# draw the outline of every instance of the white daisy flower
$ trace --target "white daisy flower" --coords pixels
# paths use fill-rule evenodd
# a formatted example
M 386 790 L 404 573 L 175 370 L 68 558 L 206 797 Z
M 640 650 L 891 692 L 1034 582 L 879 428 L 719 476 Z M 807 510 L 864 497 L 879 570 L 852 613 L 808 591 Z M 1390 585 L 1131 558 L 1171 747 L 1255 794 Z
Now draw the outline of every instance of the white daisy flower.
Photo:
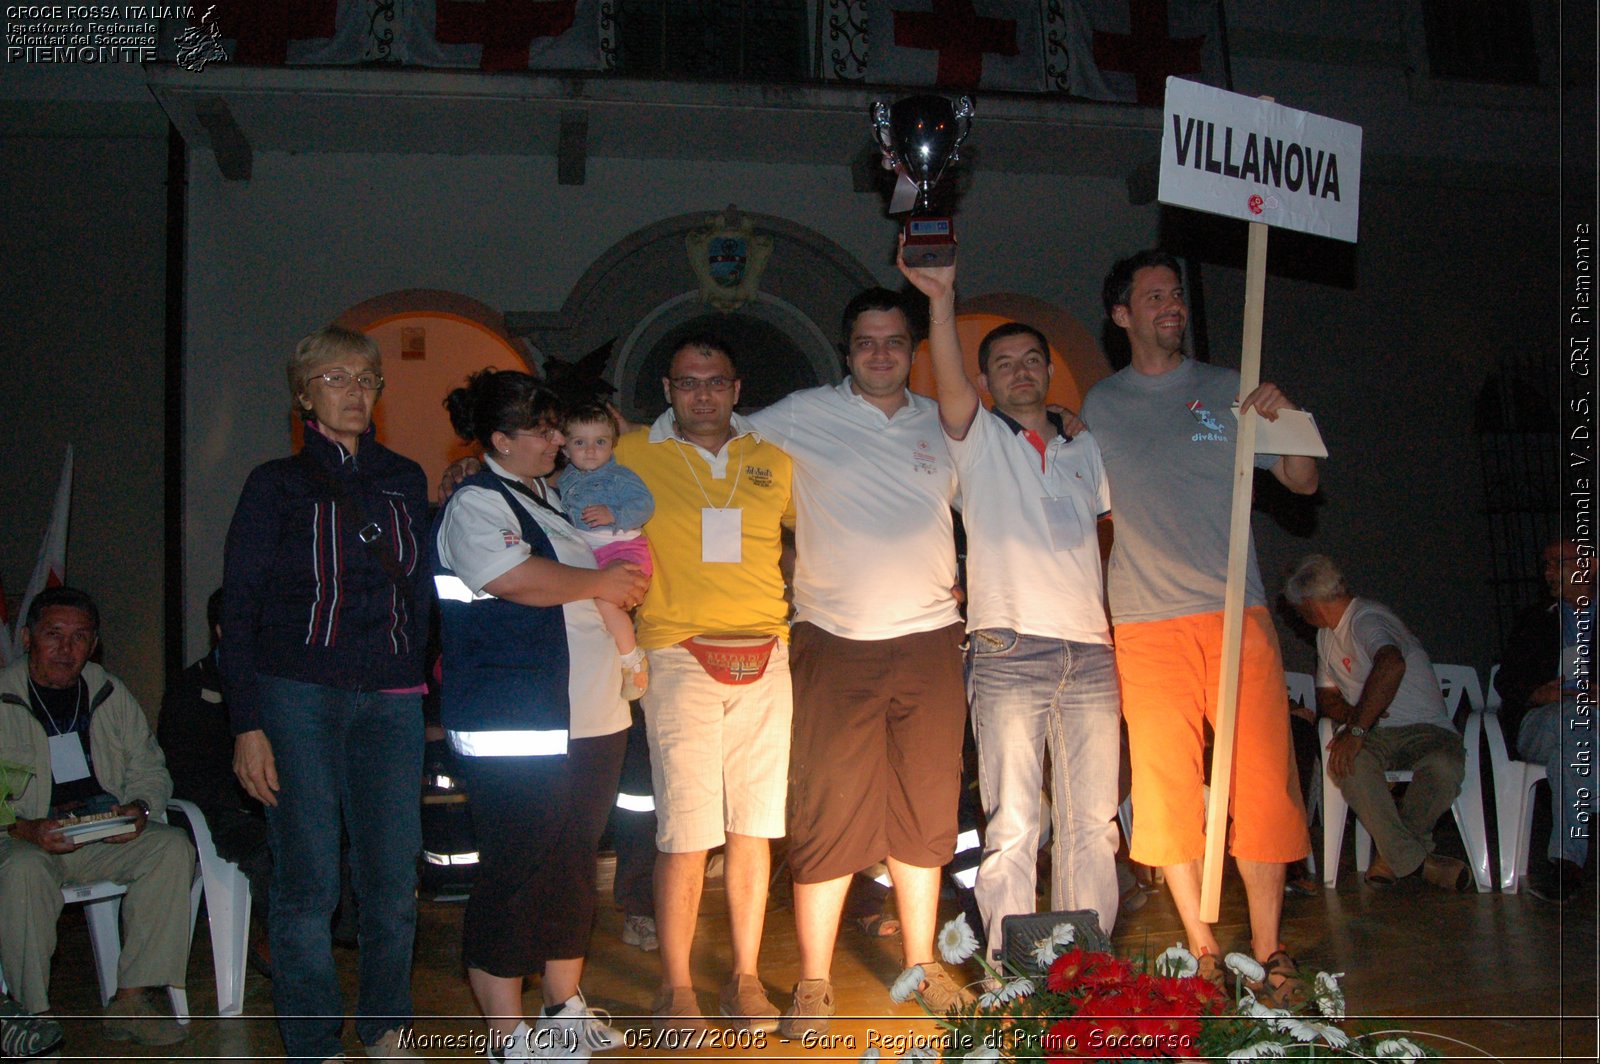
M 1284 1033 L 1299 1042 L 1308 1043 L 1320 1040 L 1337 1049 L 1342 1048 L 1349 1043 L 1349 1036 L 1338 1027 L 1328 1024 L 1323 1024 L 1291 1016 L 1276 1021 L 1276 1026 Z
M 890 996 L 892 1001 L 896 1003 L 903 1003 L 909 1000 L 920 988 L 925 979 L 925 971 L 921 965 L 916 965 L 902 971 L 890 988 Z
M 982 1009 L 994 1008 L 1004 1004 L 1004 1000 L 1000 996 L 1000 990 L 993 991 L 984 991 L 978 998 L 978 1006 Z
M 1229 1060 L 1249 1060 L 1263 1058 L 1280 1057 L 1284 1055 L 1286 1048 L 1283 1044 L 1270 1041 L 1262 1041 L 1230 1052 L 1228 1056 Z
M 1068 923 L 1056 924 L 1052 930 L 1052 942 L 1059 946 L 1066 946 L 1074 943 L 1077 935 L 1074 925 Z
M 1032 954 L 1036 966 L 1042 970 L 1050 967 L 1059 955 L 1058 948 L 1052 939 L 1047 938 L 1040 940 L 1034 948 Z
M 978 947 L 978 941 L 975 934 L 968 924 L 964 912 L 946 923 L 939 933 L 938 940 L 938 949 L 944 961 L 950 964 L 961 964 L 971 957 Z
M 1002 1003 L 1020 1000 L 1034 994 L 1036 987 L 1032 980 L 1025 978 L 1010 980 L 999 992 Z
M 1269 1007 L 1259 1002 L 1247 989 L 1243 994 L 1238 1005 L 1239 1012 L 1243 1015 L 1260 1019 L 1274 1020 L 1291 1015 L 1288 1010 Z
M 1324 1016 L 1331 1019 L 1340 1020 L 1345 1018 L 1346 999 L 1343 991 L 1337 981 L 1344 973 L 1318 972 L 1315 977 L 1316 1004 Z
M 1374 1054 L 1380 1058 L 1412 1062 L 1424 1057 L 1424 1051 L 1416 1044 L 1405 1038 L 1398 1038 L 1384 1040 L 1376 1045 L 1373 1050 Z
M 1258 982 L 1264 979 L 1266 974 L 1262 965 L 1248 954 L 1235 952 L 1227 954 L 1224 962 L 1226 967 L 1245 979 Z
M 1155 968 L 1158 974 L 1169 977 L 1188 977 L 1196 974 L 1198 970 L 1198 959 L 1180 944 L 1175 944 L 1158 956 L 1155 962 Z

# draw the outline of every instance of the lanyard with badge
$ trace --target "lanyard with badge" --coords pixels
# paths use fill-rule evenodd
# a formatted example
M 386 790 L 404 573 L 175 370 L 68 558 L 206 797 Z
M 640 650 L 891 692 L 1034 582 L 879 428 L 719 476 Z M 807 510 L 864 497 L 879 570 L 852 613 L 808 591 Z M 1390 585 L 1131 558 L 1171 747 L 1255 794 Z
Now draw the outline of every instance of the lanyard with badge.
M 742 561 L 742 509 L 731 506 L 742 476 L 743 462 L 737 462 L 733 485 L 722 508 L 715 506 L 683 448 L 683 442 L 674 441 L 678 445 L 680 453 L 707 505 L 701 511 L 702 563 L 728 563 L 737 564 Z M 729 458 L 734 461 L 730 446 Z
M 76 728 L 83 702 L 84 686 L 81 678 L 75 683 L 76 695 L 72 720 L 64 731 L 58 727 L 51 713 L 46 708 L 42 694 L 30 677 L 28 682 L 30 696 L 39 715 L 55 733 L 48 736 L 53 781 L 59 785 L 88 778 L 91 774 L 81 734 Z

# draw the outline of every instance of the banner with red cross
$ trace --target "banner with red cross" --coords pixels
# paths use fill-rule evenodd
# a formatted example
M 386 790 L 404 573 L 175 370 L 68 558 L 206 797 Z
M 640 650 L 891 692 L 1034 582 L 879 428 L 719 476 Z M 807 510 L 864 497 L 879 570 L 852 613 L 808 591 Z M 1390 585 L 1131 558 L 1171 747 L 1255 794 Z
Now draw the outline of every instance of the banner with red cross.
M 270 4 L 249 0 L 216 0 L 203 17 L 214 20 L 231 61 L 249 65 L 351 65 L 365 63 L 394 63 L 412 66 L 486 70 L 601 70 L 600 23 L 605 0 L 277 0 Z
M 1039 92 L 1045 89 L 1044 70 L 1043 5 L 1039 0 L 885 0 L 868 5 L 868 41 L 865 80 L 871 83 L 941 88 Z
M 1166 77 L 1173 76 L 1217 86 L 1226 86 L 1226 67 L 1218 0 L 1068 0 L 1065 14 L 1067 50 L 1064 88 L 1071 94 L 1097 100 L 1136 103 L 1146 106 L 1162 106 Z M 1053 68 L 1052 80 L 1059 88 L 1061 80 Z

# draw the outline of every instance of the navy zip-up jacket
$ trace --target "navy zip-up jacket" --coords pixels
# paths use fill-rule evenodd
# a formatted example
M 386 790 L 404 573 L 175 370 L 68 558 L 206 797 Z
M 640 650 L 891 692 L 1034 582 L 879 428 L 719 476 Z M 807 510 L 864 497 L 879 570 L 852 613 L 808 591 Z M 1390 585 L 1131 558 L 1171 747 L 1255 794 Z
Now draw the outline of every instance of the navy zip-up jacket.
M 354 456 L 308 423 L 303 449 L 342 485 L 347 498 L 341 502 L 305 466 L 302 456 L 274 460 L 257 467 L 248 477 L 232 520 L 225 545 L 221 664 L 234 734 L 261 728 L 255 676 L 262 674 L 349 690 L 405 689 L 421 685 L 432 587 L 425 540 L 429 524 L 425 474 L 418 464 L 377 444 L 369 428 Z M 365 522 L 379 525 L 409 581 L 409 593 L 392 582 L 375 552 L 357 535 Z M 363 501 L 364 519 L 352 503 L 357 495 Z

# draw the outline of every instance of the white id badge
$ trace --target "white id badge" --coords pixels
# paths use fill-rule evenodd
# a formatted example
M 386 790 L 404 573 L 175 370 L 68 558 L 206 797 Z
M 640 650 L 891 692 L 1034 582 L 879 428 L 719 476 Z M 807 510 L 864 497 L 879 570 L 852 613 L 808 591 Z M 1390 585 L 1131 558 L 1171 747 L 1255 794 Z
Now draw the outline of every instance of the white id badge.
M 742 559 L 742 510 L 738 508 L 718 508 L 708 507 L 702 509 L 702 563 L 740 563 Z
M 49 737 L 53 781 L 58 784 L 68 783 L 89 777 L 90 772 L 80 734 L 74 731 Z
M 1071 497 L 1047 497 L 1042 500 L 1051 537 L 1052 549 L 1057 552 L 1071 551 L 1081 546 L 1086 537 L 1086 527 L 1083 512 Z

